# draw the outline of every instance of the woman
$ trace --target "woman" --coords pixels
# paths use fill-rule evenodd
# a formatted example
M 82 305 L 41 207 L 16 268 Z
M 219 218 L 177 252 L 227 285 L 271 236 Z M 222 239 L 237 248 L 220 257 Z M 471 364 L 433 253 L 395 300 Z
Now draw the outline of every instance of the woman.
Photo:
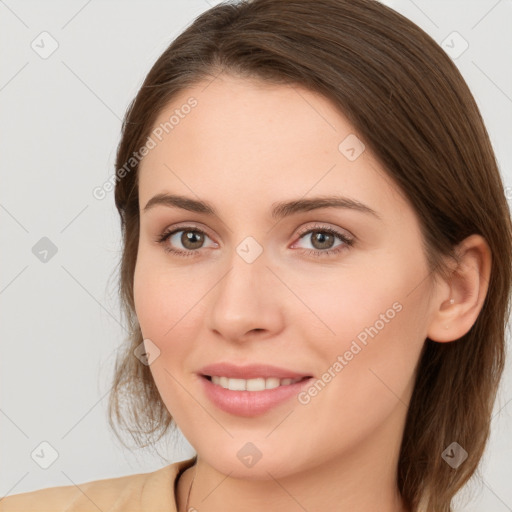
M 472 95 L 453 62 L 429 36 L 400 14 L 372 0 L 258 0 L 218 5 L 198 17 L 157 60 L 127 112 L 118 149 L 115 199 L 121 218 L 124 245 L 120 273 L 120 293 L 132 334 L 118 362 L 110 404 L 112 426 L 128 430 L 141 447 L 178 425 L 198 455 L 153 472 L 5 497 L 2 510 L 163 510 L 190 511 L 321 510 L 450 512 L 452 498 L 477 469 L 489 434 L 491 414 L 504 363 L 505 326 L 510 309 L 512 228 L 504 191 L 489 138 Z

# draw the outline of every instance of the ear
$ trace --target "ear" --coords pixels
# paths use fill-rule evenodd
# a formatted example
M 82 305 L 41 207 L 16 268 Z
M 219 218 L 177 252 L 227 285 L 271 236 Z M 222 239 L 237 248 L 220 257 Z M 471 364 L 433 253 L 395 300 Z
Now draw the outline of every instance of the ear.
M 442 292 L 437 294 L 436 301 L 432 303 L 433 311 L 427 335 L 432 340 L 438 342 L 447 342 L 459 339 L 469 331 L 475 322 L 481 310 L 488 290 L 491 268 L 491 251 L 486 241 L 482 236 L 475 234 L 468 237 L 456 247 L 460 263 L 452 270 L 450 278 L 443 282 Z

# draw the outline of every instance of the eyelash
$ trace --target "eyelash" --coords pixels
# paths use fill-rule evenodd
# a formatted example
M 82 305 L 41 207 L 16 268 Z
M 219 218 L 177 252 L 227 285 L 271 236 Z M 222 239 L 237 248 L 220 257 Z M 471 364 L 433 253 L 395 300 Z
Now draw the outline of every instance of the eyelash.
M 332 228 L 323 226 L 315 226 L 299 233 L 299 239 L 311 233 L 317 232 L 324 233 L 328 233 L 340 239 L 344 244 L 333 249 L 319 250 L 303 249 L 299 251 L 308 256 L 322 257 L 326 257 L 333 254 L 337 254 L 346 249 L 354 245 L 354 240 Z M 182 231 L 186 232 L 188 231 L 202 234 L 208 236 L 208 234 L 202 230 L 193 226 L 183 226 L 173 230 L 167 230 L 157 237 L 156 242 L 164 246 L 164 251 L 174 254 L 181 257 L 186 257 L 195 256 L 200 249 L 183 251 L 174 249 L 165 243 L 174 234 Z

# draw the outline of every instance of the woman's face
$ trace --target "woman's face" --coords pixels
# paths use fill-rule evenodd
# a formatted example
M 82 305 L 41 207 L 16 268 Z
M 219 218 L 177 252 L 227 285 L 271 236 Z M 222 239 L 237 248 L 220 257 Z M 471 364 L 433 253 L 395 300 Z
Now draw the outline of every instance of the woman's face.
M 431 312 L 429 289 L 430 277 L 422 248 L 418 221 L 410 205 L 403 199 L 377 162 L 357 138 L 353 128 L 325 97 L 296 86 L 274 85 L 223 75 L 182 92 L 158 117 L 139 176 L 140 236 L 134 282 L 136 311 L 149 354 L 150 369 L 166 407 L 201 458 L 220 472 L 248 478 L 268 478 L 267 471 L 277 478 L 363 452 L 371 465 L 397 452 L 414 379 L 415 366 L 428 331 Z M 181 197 L 177 200 L 147 202 L 161 194 Z M 160 244 L 156 239 L 174 231 Z

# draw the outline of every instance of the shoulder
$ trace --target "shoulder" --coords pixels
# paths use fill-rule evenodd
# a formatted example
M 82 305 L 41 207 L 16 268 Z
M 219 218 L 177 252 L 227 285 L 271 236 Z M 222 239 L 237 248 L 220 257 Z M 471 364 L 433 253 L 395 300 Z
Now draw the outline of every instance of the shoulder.
M 133 512 L 143 510 L 153 510 L 158 506 L 166 510 L 172 511 L 175 507 L 174 486 L 175 479 L 179 472 L 192 464 L 195 459 L 188 459 L 164 467 L 154 472 L 134 474 L 120 477 L 91 481 L 74 485 L 53 487 L 7 496 L 0 500 L 0 512 L 96 512 L 100 510 L 104 512 Z

